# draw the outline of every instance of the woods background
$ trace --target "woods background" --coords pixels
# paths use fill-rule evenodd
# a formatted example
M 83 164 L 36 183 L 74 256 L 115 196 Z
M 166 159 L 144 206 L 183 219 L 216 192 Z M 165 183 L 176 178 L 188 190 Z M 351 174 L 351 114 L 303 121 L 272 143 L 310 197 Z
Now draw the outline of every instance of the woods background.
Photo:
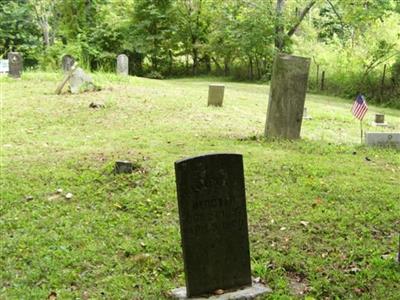
M 400 0 L 391 0 L 209 0 L 0 0 L 0 56 L 6 58 L 9 51 L 23 52 L 25 68 L 59 71 L 62 55 L 69 54 L 74 56 L 82 66 L 92 71 L 115 72 L 116 55 L 124 53 L 129 57 L 131 74 L 153 78 L 210 75 L 229 77 L 233 80 L 270 81 L 273 58 L 277 51 L 312 57 L 312 64 L 309 83 L 309 90 L 352 98 L 359 92 L 364 93 L 369 101 L 388 106 L 400 108 Z

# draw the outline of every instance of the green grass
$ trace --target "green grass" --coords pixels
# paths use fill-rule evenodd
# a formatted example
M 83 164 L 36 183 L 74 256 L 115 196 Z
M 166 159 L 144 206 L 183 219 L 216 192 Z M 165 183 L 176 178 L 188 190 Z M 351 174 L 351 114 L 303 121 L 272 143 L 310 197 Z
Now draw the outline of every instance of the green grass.
M 226 82 L 225 104 L 223 108 L 206 107 L 207 87 L 212 78 L 159 81 L 132 77 L 122 78 L 108 74 L 94 74 L 95 81 L 103 87 L 103 91 L 74 95 L 53 95 L 62 74 L 24 73 L 22 80 L 12 80 L 1 76 L 1 208 L 0 299 L 46 299 L 51 292 L 57 293 L 58 299 L 164 299 L 170 289 L 184 285 L 173 162 L 181 158 L 211 152 L 236 152 L 244 155 L 252 268 L 253 276 L 262 278 L 274 291 L 266 299 L 283 299 L 311 297 L 318 299 L 400 299 L 400 267 L 394 260 L 397 248 L 400 219 L 400 154 L 394 149 L 365 148 L 359 141 L 359 124 L 350 114 L 351 101 L 321 95 L 307 95 L 306 105 L 313 120 L 303 122 L 301 141 L 269 141 L 262 137 L 267 105 L 268 86 Z M 366 131 L 387 130 L 400 131 L 400 111 L 370 107 L 365 124 Z M 112 175 L 114 162 L 119 159 L 132 160 L 140 166 L 132 175 Z M 385 112 L 387 121 L 394 128 L 378 129 L 369 126 L 375 112 Z M 89 102 L 105 103 L 105 109 L 88 109 Z M 69 201 L 63 197 L 68 191 L 74 195 Z M 61 196 L 54 192 L 59 188 L 64 189 Z

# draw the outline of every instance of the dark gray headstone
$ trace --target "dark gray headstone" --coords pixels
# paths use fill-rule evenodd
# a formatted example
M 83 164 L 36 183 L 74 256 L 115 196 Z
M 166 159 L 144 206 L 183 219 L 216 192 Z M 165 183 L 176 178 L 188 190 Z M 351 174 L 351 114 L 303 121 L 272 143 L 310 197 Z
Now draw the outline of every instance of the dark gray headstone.
M 15 78 L 20 78 L 22 73 L 23 65 L 23 59 L 21 53 L 17 52 L 10 52 L 8 53 L 9 67 L 9 76 Z
M 116 161 L 114 171 L 117 174 L 122 174 L 124 173 L 129 174 L 133 172 L 133 166 L 132 162 L 127 161 L 123 161 L 119 160 L 121 161 Z
M 62 59 L 62 68 L 64 72 L 66 72 L 70 71 L 75 62 L 75 60 L 72 56 L 68 55 L 64 55 Z
M 129 61 L 128 56 L 124 54 L 119 54 L 117 58 L 117 74 L 124 75 L 128 75 L 129 71 Z
M 300 134 L 307 86 L 310 62 L 309 58 L 288 55 L 286 54 L 280 54 L 276 56 L 273 66 L 272 77 L 271 83 L 265 132 L 265 136 L 289 139 L 295 139 L 300 138 Z
M 176 182 L 185 273 L 187 297 L 197 296 L 211 293 L 218 289 L 226 290 L 252 285 L 251 277 L 247 219 L 242 155 L 236 154 L 209 154 L 175 162 Z

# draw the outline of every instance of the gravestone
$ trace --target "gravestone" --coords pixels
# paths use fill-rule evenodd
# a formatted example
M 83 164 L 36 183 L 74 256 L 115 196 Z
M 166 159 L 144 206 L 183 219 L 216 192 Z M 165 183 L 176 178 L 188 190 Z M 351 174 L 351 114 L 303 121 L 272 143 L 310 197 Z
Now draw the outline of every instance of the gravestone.
M 399 149 L 400 149 L 400 132 L 395 133 L 379 132 L 367 132 L 365 135 L 365 141 L 367 145 L 372 146 L 376 146 L 393 147 Z
M 71 69 L 75 62 L 75 60 L 72 56 L 68 55 L 64 55 L 62 58 L 62 68 L 64 72 L 65 73 L 71 70 Z
M 9 76 L 15 78 L 20 78 L 21 76 L 22 71 L 23 67 L 23 59 L 21 53 L 17 52 L 10 52 L 8 53 L 9 69 Z
M 70 78 L 70 89 L 72 94 L 78 94 L 85 86 L 89 87 L 89 86 L 93 87 L 94 86 L 92 78 L 84 72 L 82 68 L 77 68 L 72 74 Z
M 5 59 L 0 59 L 0 74 L 7 73 L 9 72 L 9 62 L 7 58 L 7 60 Z
M 300 138 L 300 134 L 305 100 L 310 62 L 309 58 L 288 55 L 286 54 L 280 54 L 276 56 L 273 66 L 272 77 L 270 89 L 268 108 L 265 130 L 265 136 L 272 137 L 276 137 L 288 139 L 295 139 Z
M 385 115 L 383 114 L 375 114 L 375 119 L 373 123 L 372 124 L 372 125 L 377 126 L 381 126 L 386 127 L 387 125 L 387 123 L 385 123 Z
M 210 154 L 182 160 L 175 162 L 175 168 L 180 225 L 184 263 L 186 287 L 173 290 L 172 294 L 175 298 L 182 299 L 211 294 L 217 290 L 229 291 L 232 298 L 220 298 L 223 299 L 237 299 L 234 294 L 242 293 L 248 297 L 239 299 L 249 299 L 270 290 L 261 284 L 252 284 L 250 262 L 246 205 L 242 155 L 236 154 Z M 227 293 L 222 297 L 227 297 Z
M 224 90 L 225 86 L 221 84 L 211 84 L 209 85 L 208 100 L 208 106 L 222 106 L 223 102 L 224 94 Z
M 119 54 L 117 58 L 117 74 L 124 75 L 128 75 L 129 71 L 129 61 L 128 56 L 124 54 Z
M 311 120 L 312 118 L 312 117 L 308 115 L 308 112 L 307 107 L 304 107 L 303 114 L 303 119 L 306 120 Z
M 114 170 L 115 174 L 121 174 L 126 173 L 124 174 L 129 174 L 133 172 L 133 165 L 131 162 L 122 160 L 123 161 L 119 160 L 120 161 L 116 161 Z

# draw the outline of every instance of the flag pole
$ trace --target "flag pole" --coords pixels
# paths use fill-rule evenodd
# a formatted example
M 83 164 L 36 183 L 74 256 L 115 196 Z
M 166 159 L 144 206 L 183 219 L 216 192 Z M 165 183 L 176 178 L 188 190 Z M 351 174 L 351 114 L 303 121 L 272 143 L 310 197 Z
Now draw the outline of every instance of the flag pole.
M 362 119 L 360 121 L 360 139 L 362 145 L 363 137 L 363 132 Z

